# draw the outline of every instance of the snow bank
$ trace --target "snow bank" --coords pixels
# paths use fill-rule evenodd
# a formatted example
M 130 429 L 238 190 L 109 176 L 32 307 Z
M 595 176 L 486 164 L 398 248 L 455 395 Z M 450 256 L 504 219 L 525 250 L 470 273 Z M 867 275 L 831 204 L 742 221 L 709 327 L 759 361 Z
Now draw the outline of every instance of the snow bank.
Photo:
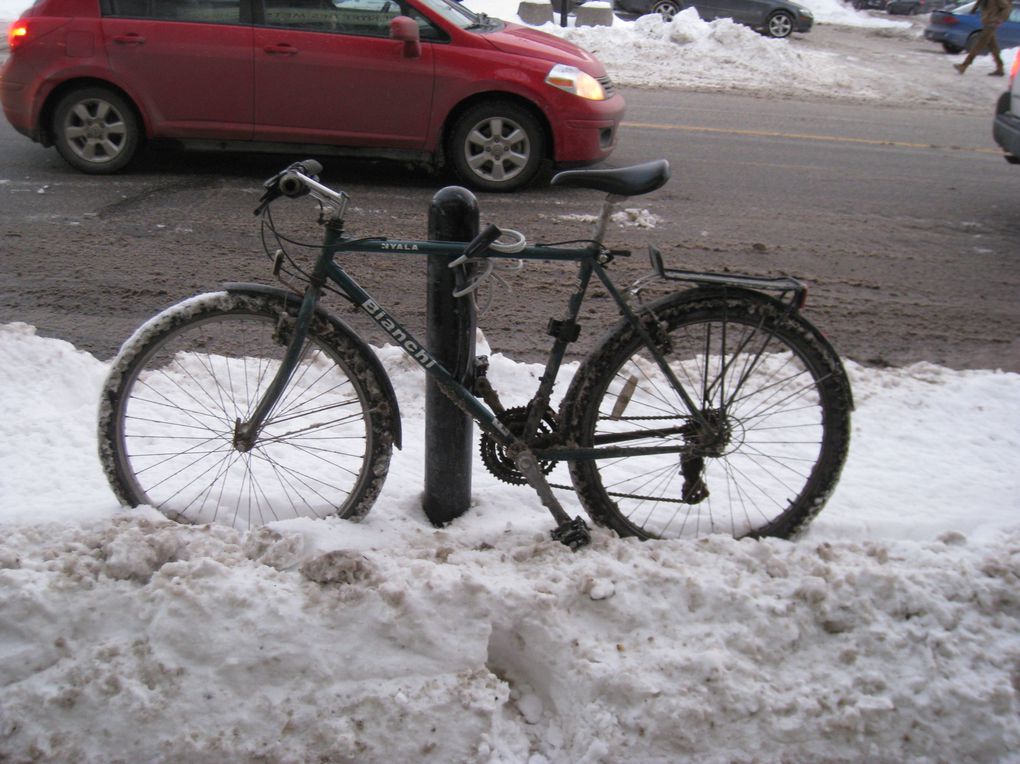
M 8 408 L 0 440 L 0 760 L 251 762 L 553 762 L 1006 761 L 1020 746 L 1020 487 L 1015 469 L 1020 449 L 1020 374 L 956 372 L 926 365 L 891 371 L 850 366 L 858 402 L 850 461 L 832 502 L 799 542 L 708 540 L 640 543 L 597 530 L 592 546 L 575 554 L 548 540 L 549 519 L 526 488 L 506 487 L 476 468 L 472 511 L 444 530 L 430 527 L 420 508 L 424 395 L 421 374 L 390 347 L 380 351 L 401 400 L 407 448 L 396 456 L 385 492 L 365 522 L 292 520 L 246 534 L 228 528 L 175 526 L 151 510 L 122 511 L 106 487 L 94 453 L 94 402 L 107 366 L 63 341 L 37 338 L 31 326 L 0 326 L 0 392 Z M 494 355 L 489 377 L 514 400 L 534 385 L 539 368 Z
M 1020 536 L 973 547 L 954 535 L 941 542 L 810 543 L 710 541 L 645 544 L 598 535 L 592 548 L 575 555 L 540 536 L 497 535 L 483 545 L 464 544 L 456 533 L 372 549 L 302 555 L 299 535 L 174 526 L 143 514 L 81 528 L 54 525 L 9 529 L 0 545 L 3 637 L 0 670 L 4 686 L 0 756 L 79 762 L 124 761 L 580 762 L 953 761 L 1004 761 L 1020 744 L 1015 683 L 1020 670 Z

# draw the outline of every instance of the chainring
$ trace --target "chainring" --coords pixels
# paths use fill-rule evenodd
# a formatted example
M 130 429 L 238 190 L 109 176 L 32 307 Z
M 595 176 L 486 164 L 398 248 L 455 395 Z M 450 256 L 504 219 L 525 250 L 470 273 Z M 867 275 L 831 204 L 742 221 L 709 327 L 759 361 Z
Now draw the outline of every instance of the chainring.
M 489 434 L 483 433 L 480 439 L 481 458 L 486 467 L 495 477 L 504 482 L 515 485 L 527 484 L 526 478 L 517 468 L 515 463 L 504 446 L 495 441 Z M 523 432 L 527 419 L 528 411 L 527 407 L 514 407 L 504 410 L 497 418 L 514 436 L 520 436 Z M 554 433 L 559 426 L 553 409 L 547 408 L 539 425 L 540 434 L 547 435 Z M 543 473 L 548 475 L 556 464 L 551 461 L 540 461 L 539 465 Z

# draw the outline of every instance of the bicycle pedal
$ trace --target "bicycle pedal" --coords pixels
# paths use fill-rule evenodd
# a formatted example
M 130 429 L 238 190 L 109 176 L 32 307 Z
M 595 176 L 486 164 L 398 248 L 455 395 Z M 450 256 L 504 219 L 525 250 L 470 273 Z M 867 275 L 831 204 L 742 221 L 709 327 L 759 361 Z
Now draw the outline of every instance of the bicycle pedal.
M 591 540 L 590 530 L 584 520 L 580 517 L 575 517 L 574 519 L 563 523 L 551 532 L 551 537 L 555 540 L 567 546 L 574 551 L 589 544 Z

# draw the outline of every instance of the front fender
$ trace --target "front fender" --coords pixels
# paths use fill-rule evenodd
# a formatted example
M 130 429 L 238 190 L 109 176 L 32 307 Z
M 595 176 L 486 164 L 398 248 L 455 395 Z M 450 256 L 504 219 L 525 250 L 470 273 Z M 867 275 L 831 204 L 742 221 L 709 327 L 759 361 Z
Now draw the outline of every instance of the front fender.
M 316 306 L 316 311 L 319 316 L 329 322 L 335 331 L 342 334 L 361 350 L 382 384 L 392 412 L 390 425 L 394 443 L 398 449 L 402 448 L 401 418 L 396 396 L 389 377 L 377 356 L 370 346 L 346 324 L 320 306 Z M 282 299 L 285 303 L 299 308 L 302 300 L 301 296 L 279 287 L 253 283 L 230 282 L 223 285 L 227 292 L 254 295 L 266 295 Z

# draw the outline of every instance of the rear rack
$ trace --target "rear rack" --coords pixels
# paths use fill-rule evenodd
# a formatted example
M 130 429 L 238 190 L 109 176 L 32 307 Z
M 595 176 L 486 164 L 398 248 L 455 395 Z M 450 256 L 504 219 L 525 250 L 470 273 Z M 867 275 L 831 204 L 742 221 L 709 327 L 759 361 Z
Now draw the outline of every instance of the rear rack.
M 650 245 L 649 254 L 651 264 L 655 272 L 653 276 L 666 280 L 691 282 L 701 285 L 731 286 L 769 292 L 775 292 L 785 295 L 789 294 L 789 304 L 799 311 L 806 302 L 807 286 L 799 280 L 790 276 L 769 278 L 735 274 L 731 275 L 666 268 L 663 263 L 661 252 Z

